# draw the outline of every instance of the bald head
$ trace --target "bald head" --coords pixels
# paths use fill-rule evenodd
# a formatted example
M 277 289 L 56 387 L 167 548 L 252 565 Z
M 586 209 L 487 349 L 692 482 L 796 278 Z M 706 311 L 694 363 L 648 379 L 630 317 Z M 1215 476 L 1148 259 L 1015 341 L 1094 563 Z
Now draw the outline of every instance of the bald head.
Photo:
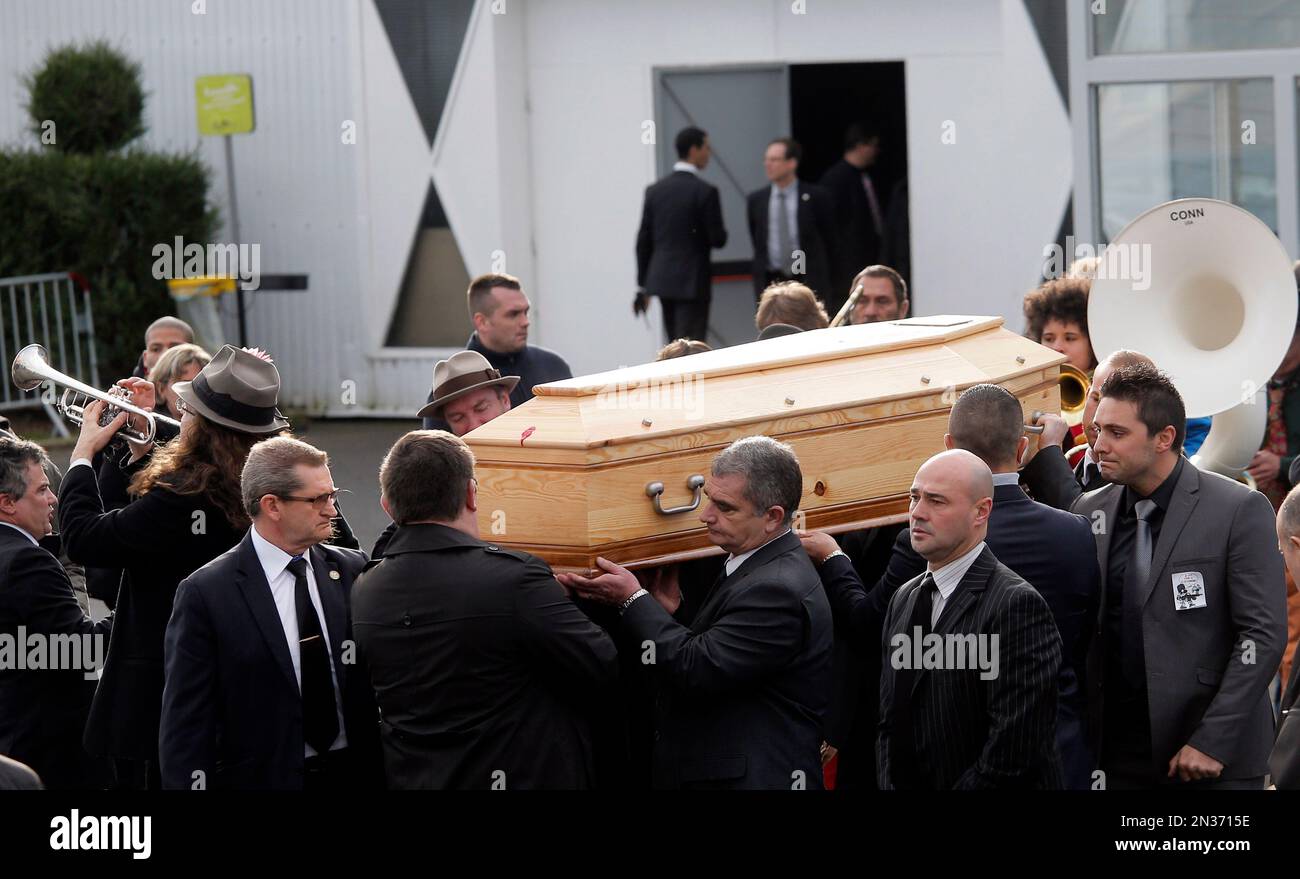
M 988 516 L 992 506 L 993 482 L 991 469 L 979 458 L 966 450 L 954 449 L 936 455 L 925 462 L 917 472 L 910 493 L 910 535 L 913 549 L 929 561 L 931 570 L 944 566 L 967 552 L 983 540 L 987 532 Z
M 1300 576 L 1300 485 L 1289 492 L 1278 510 L 1276 526 L 1278 545 L 1293 580 Z
M 1138 352 L 1126 349 L 1121 349 L 1113 352 L 1100 361 L 1093 373 L 1082 415 L 1082 425 L 1085 438 L 1090 447 L 1096 442 L 1097 434 L 1094 422 L 1096 411 L 1101 398 L 1100 388 L 1110 374 L 1120 369 L 1142 364 L 1155 367 L 1153 361 L 1147 356 Z

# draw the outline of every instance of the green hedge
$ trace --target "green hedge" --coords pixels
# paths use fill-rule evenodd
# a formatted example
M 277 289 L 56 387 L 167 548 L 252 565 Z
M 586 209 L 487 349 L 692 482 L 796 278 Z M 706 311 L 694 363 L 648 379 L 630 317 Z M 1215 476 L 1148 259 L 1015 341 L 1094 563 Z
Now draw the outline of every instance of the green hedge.
M 19 147 L 0 150 L 0 277 L 69 270 L 81 274 L 90 284 L 102 382 L 129 375 L 143 347 L 143 331 L 156 317 L 174 312 L 165 281 L 153 278 L 153 246 L 183 237 L 186 243 L 212 242 L 219 218 L 207 199 L 211 173 L 196 154 L 162 154 L 134 148 L 124 152 L 76 152 L 56 144 L 35 149 Z M 78 100 L 86 100 L 87 78 L 67 71 L 81 63 L 89 70 L 105 71 L 104 46 L 93 45 L 83 50 L 55 49 L 41 69 L 24 78 L 30 85 L 52 81 L 42 73 L 55 63 L 62 79 L 76 84 Z M 138 68 L 119 55 L 117 66 L 131 76 L 109 76 L 100 84 L 109 92 L 101 104 L 113 107 L 130 105 L 130 94 L 138 90 Z M 82 145 L 124 142 L 108 133 L 97 134 L 85 123 L 79 129 L 66 118 L 57 122 L 57 141 L 70 130 L 79 130 Z M 113 112 L 96 117 L 101 125 L 133 131 L 129 113 Z M 39 137 L 36 100 L 28 104 Z M 47 96 L 43 107 L 56 102 Z
M 164 281 L 153 278 L 153 245 L 182 236 L 186 242 L 211 242 L 218 218 L 206 203 L 210 173 L 196 156 L 143 153 L 84 155 L 32 151 L 0 152 L 0 277 L 69 270 L 82 274 L 90 284 L 102 380 L 106 382 L 129 374 L 143 348 L 143 330 L 158 316 L 174 312 Z

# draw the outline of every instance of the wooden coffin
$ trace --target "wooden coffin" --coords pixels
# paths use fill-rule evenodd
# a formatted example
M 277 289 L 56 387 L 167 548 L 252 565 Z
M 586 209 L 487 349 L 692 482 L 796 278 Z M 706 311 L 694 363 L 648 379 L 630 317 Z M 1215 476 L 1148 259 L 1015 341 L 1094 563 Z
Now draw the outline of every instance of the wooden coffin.
M 999 383 L 1020 398 L 1028 420 L 1034 411 L 1059 412 L 1058 368 L 1064 357 L 1004 328 L 1000 317 L 939 316 L 807 332 L 538 386 L 534 398 L 465 436 L 476 456 L 480 528 L 484 539 L 534 553 L 558 569 L 591 569 L 597 554 L 634 568 L 716 553 L 693 505 L 713 457 L 735 439 L 760 433 L 791 443 L 801 461 L 804 487 L 799 522 L 805 527 L 836 532 L 906 520 L 911 480 L 922 461 L 942 450 L 949 408 L 963 389 L 983 382 Z

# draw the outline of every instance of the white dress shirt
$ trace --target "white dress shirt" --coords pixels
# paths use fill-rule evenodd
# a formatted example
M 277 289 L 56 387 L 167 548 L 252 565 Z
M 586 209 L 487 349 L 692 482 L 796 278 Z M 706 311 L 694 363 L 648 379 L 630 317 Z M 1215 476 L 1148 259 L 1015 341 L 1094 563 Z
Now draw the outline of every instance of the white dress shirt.
M 785 193 L 785 207 L 790 233 L 790 245 L 793 250 L 800 250 L 798 220 L 799 180 L 795 179 L 786 189 L 782 190 L 774 183 L 770 185 L 768 229 L 768 263 L 771 270 L 789 273 L 792 259 L 790 253 L 780 254 L 778 216 L 781 201 L 778 194 Z
M 927 565 L 927 569 L 933 578 L 939 594 L 933 601 L 931 619 L 931 628 L 936 624 L 944 609 L 948 600 L 954 592 L 967 572 L 986 545 L 983 541 L 962 556 L 936 570 Z
M 741 565 L 758 551 L 774 540 L 778 539 L 788 533 L 790 529 L 787 529 L 763 544 L 751 550 L 740 555 L 731 555 L 727 560 L 724 567 L 726 576 L 730 576 Z
M 17 531 L 26 537 L 35 545 L 39 546 L 39 541 L 29 532 L 25 529 L 12 523 L 6 522 L 0 522 L 0 525 L 4 525 Z
M 293 557 L 261 536 L 255 524 L 250 529 L 251 540 L 261 564 L 282 624 L 295 674 L 301 691 L 301 655 L 295 595 L 295 576 L 287 568 Z M 322 606 L 317 583 L 311 565 L 310 552 L 302 556 L 307 563 L 307 579 L 309 595 L 318 616 L 327 645 L 331 643 L 326 616 Z M 342 700 L 332 650 L 328 650 L 338 718 L 339 733 L 330 750 L 346 747 L 347 742 L 342 711 Z M 305 756 L 310 757 L 318 753 L 304 742 Z
M 685 171 L 697 175 L 699 174 L 699 169 L 692 163 L 685 161 L 677 161 L 673 166 L 672 170 L 675 172 L 678 171 Z

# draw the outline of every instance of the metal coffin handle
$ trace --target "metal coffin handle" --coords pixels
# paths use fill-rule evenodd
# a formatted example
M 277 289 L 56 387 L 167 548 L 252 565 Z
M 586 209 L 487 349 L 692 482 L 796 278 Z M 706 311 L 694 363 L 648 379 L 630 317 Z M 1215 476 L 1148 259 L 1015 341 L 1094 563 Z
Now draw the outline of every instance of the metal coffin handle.
M 698 509 L 702 501 L 705 476 L 696 474 L 689 477 L 686 484 L 688 489 L 693 492 L 693 498 L 691 504 L 664 509 L 660 501 L 666 486 L 661 482 L 651 482 L 646 487 L 646 493 L 652 500 L 655 511 L 661 515 L 672 515 L 690 512 Z

